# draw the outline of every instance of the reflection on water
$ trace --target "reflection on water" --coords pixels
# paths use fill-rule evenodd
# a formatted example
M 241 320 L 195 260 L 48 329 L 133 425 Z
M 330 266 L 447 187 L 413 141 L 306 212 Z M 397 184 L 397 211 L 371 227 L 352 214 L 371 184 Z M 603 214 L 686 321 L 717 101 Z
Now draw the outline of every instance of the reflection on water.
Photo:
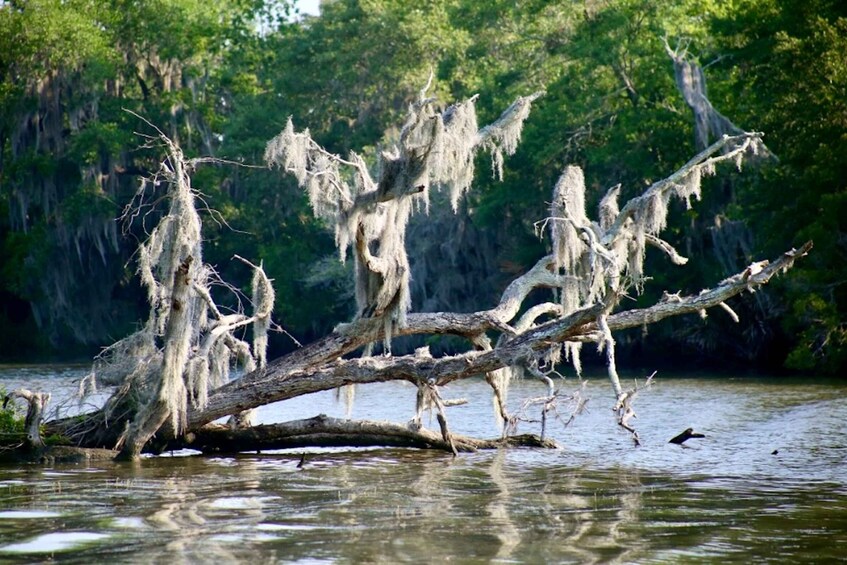
M 6 554 L 52 554 L 80 548 L 88 543 L 103 539 L 108 537 L 108 535 L 88 532 L 74 532 L 72 533 L 50 533 L 40 535 L 26 542 L 9 544 L 2 547 L 2 551 Z
M 589 411 L 567 428 L 550 426 L 562 450 L 508 450 L 458 456 L 406 450 L 310 450 L 301 469 L 300 452 L 224 457 L 159 457 L 131 465 L 0 467 L 0 561 L 29 561 L 64 555 L 77 561 L 188 562 L 438 562 L 453 559 L 468 562 L 665 562 L 723 560 L 770 562 L 840 560 L 844 551 L 834 542 L 847 536 L 847 439 L 840 429 L 847 414 L 846 385 L 752 380 L 660 379 L 639 397 L 637 420 L 644 447 L 634 449 L 628 436 L 614 427 L 606 383 L 591 380 Z M 360 388 L 353 416 L 404 421 L 412 415 L 415 390 L 394 384 Z M 485 436 L 497 435 L 484 383 L 476 381 L 451 386 L 444 396 L 472 399 L 469 405 L 452 409 L 451 426 L 463 433 Z M 259 416 L 266 421 L 304 417 L 320 412 L 342 417 L 345 407 L 335 405 L 330 393 L 262 408 Z M 686 448 L 668 444 L 668 439 L 689 426 L 708 436 Z M 510 402 L 538 394 L 540 384 L 518 381 Z M 0 371 L 0 386 L 17 386 L 14 378 Z M 47 384 L 73 380 L 70 376 L 43 379 Z M 528 424 L 520 431 L 538 431 Z

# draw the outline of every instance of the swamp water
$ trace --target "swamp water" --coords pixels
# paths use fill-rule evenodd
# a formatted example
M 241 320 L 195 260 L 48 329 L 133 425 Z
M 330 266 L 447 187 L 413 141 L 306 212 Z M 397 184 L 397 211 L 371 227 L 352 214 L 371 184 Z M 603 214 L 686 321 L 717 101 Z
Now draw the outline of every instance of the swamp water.
M 638 448 L 613 422 L 609 387 L 603 378 L 587 379 L 588 409 L 567 428 L 552 420 L 547 432 L 563 446 L 560 450 L 516 449 L 460 455 L 392 449 L 309 450 L 300 468 L 302 450 L 223 457 L 195 456 L 187 452 L 121 464 L 0 467 L 0 563 L 44 561 L 162 563 L 379 563 L 496 562 L 515 563 L 665 562 L 821 562 L 847 560 L 847 383 L 745 378 L 679 378 L 660 374 L 651 388 L 640 393 L 635 406 L 643 446 Z M 445 398 L 467 397 L 469 404 L 449 410 L 454 431 L 488 438 L 496 435 L 487 386 L 482 380 L 455 383 L 444 389 Z M 75 410 L 69 399 L 85 370 L 54 368 L 0 368 L 0 385 L 8 390 L 22 385 L 55 393 L 52 404 Z M 352 416 L 356 418 L 407 420 L 413 412 L 414 388 L 395 383 L 359 387 Z M 260 408 L 259 421 L 268 422 L 326 414 L 342 418 L 345 410 L 328 392 Z M 543 394 L 543 384 L 529 380 L 514 382 L 508 403 L 515 410 L 523 399 Z M 706 434 L 706 439 L 690 440 L 685 449 L 667 441 L 688 426 Z M 518 432 L 539 432 L 539 423 L 522 423 Z

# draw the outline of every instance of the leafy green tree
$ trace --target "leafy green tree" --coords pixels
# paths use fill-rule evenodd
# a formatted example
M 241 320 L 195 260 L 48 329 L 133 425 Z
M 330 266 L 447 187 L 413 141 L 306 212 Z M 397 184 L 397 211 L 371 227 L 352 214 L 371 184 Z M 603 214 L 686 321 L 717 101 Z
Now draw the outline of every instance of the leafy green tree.
M 105 77 L 115 70 L 116 59 L 108 44 L 108 36 L 90 16 L 97 2 L 37 0 L 7 3 L 0 8 L 0 69 L 0 109 L 0 200 L 6 213 L 0 223 L 0 231 L 17 233 L 4 238 L 1 253 L 4 264 L 2 286 L 18 300 L 32 302 L 35 319 L 46 329 L 53 329 L 56 319 L 66 319 L 83 339 L 91 337 L 87 323 L 72 313 L 78 303 L 95 299 L 103 288 L 95 278 L 87 285 L 75 275 L 92 267 L 100 275 L 107 255 L 116 252 L 116 234 L 112 221 L 116 210 L 97 181 L 100 148 L 109 138 L 75 138 L 95 111 Z M 89 314 L 95 324 L 106 313 L 95 306 Z
M 735 101 L 734 111 L 759 125 L 780 162 L 757 181 L 740 190 L 738 214 L 746 219 L 756 233 L 761 234 L 761 247 L 768 251 L 808 239 L 815 240 L 815 250 L 807 263 L 779 288 L 779 303 L 783 304 L 785 351 L 790 351 L 786 361 L 791 368 L 839 373 L 847 364 L 847 190 L 847 95 L 847 6 L 842 2 L 824 0 L 741 2 L 732 16 L 714 21 L 715 35 L 727 57 L 721 64 L 729 68 L 731 75 L 727 90 Z
M 708 18 L 726 15 L 731 7 L 717 2 L 650 2 L 621 0 L 607 3 L 529 2 L 517 7 L 508 3 L 465 4 L 462 21 L 475 41 L 460 65 L 468 79 L 452 82 L 463 88 L 477 88 L 506 98 L 529 88 L 544 88 L 547 92 L 526 127 L 521 148 L 510 161 L 504 183 L 485 183 L 473 196 L 474 221 L 499 234 L 499 264 L 519 273 L 537 252 L 540 244 L 534 233 L 534 222 L 546 217 L 545 196 L 566 164 L 578 164 L 585 170 L 589 204 L 594 207 L 610 185 L 621 181 L 623 197 L 639 193 L 642 181 L 660 177 L 682 164 L 695 149 L 693 119 L 674 81 L 673 65 L 663 46 L 663 39 L 685 39 L 699 54 L 703 66 L 719 58 L 707 26 Z M 734 246 L 722 261 L 715 260 L 713 236 L 717 226 L 727 225 L 722 216 L 733 207 L 735 178 L 707 181 L 703 202 L 694 209 L 675 214 L 668 239 L 697 265 L 681 269 L 661 261 L 650 267 L 659 289 L 681 286 L 692 292 L 737 269 L 735 263 L 750 258 Z M 764 337 L 751 331 L 749 339 L 738 340 L 739 329 L 717 315 L 701 326 L 670 322 L 652 329 L 651 343 L 678 344 L 684 340 L 687 350 L 728 348 L 744 359 L 758 354 Z M 759 327 L 765 312 L 758 306 L 741 313 L 744 330 Z M 720 86 L 727 70 L 708 67 L 709 84 Z M 724 101 L 720 87 L 714 100 L 719 107 Z M 628 338 L 637 346 L 641 336 L 633 332 Z M 468 70 L 475 68 L 486 69 L 478 78 Z M 489 97 L 480 102 L 481 113 L 486 110 Z M 741 125 L 756 124 L 752 116 Z
M 0 287 L 19 318 L 24 304 L 30 304 L 33 314 L 25 323 L 35 322 L 56 346 L 77 343 L 103 343 L 109 334 L 123 334 L 137 318 L 136 291 L 123 269 L 133 250 L 131 240 L 121 240 L 115 218 L 137 188 L 138 176 L 148 174 L 155 152 L 139 149 L 139 120 L 124 110 L 129 109 L 162 126 L 191 153 L 213 154 L 217 143 L 215 128 L 219 125 L 218 97 L 213 94 L 217 67 L 227 46 L 249 25 L 256 7 L 246 2 L 210 6 L 195 0 L 146 0 L 142 2 L 77 0 L 30 0 L 0 4 L 0 200 L 0 222 L 2 271 Z

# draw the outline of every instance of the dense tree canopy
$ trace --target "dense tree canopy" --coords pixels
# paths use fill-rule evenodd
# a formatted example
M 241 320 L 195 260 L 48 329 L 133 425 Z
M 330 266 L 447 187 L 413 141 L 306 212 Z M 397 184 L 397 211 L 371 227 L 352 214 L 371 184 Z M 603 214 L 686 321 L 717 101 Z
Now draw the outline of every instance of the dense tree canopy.
M 704 66 L 711 102 L 744 129 L 759 128 L 777 159 L 760 159 L 755 173 L 714 179 L 697 209 L 679 208 L 665 236 L 695 262 L 683 269 L 654 261 L 654 286 L 697 292 L 760 256 L 768 256 L 813 238 L 817 248 L 796 276 L 758 294 L 741 313 L 740 325 L 713 315 L 706 323 L 656 325 L 650 342 L 655 349 L 706 353 L 720 349 L 741 362 L 836 372 L 847 359 L 847 186 L 847 11 L 838 1 L 643 2 L 515 2 L 344 0 L 324 2 L 320 17 L 290 18 L 287 2 L 248 0 L 211 5 L 194 0 L 23 0 L 0 3 L 0 358 L 22 359 L 101 346 L 129 333 L 144 314 L 144 292 L 134 279 L 132 253 L 154 221 L 143 213 L 131 222 L 114 222 L 161 156 L 138 135 L 153 132 L 130 111 L 154 123 L 179 144 L 188 157 L 211 155 L 240 163 L 200 169 L 192 182 L 205 196 L 209 210 L 203 215 L 206 260 L 247 289 L 253 272 L 231 258 L 235 253 L 262 260 L 278 294 L 276 318 L 300 341 L 310 341 L 355 311 L 349 266 L 336 262 L 331 232 L 308 212 L 308 203 L 294 180 L 267 171 L 261 158 L 266 144 L 293 116 L 324 148 L 343 155 L 355 147 L 372 166 L 379 151 L 400 135 L 393 129 L 433 73 L 432 94 L 446 100 L 475 96 L 481 122 L 490 122 L 518 95 L 544 90 L 524 128 L 522 145 L 507 164 L 502 182 L 491 182 L 490 159 L 479 159 L 476 187 L 452 218 L 449 206 L 435 207 L 426 222 L 410 222 L 411 298 L 416 311 L 474 310 L 492 303 L 516 274 L 529 269 L 544 246 L 533 225 L 548 214 L 549 189 L 567 164 L 586 170 L 586 197 L 593 206 L 618 181 L 624 198 L 643 192 L 643 179 L 660 179 L 697 151 L 692 113 L 674 82 L 674 66 L 663 45 L 687 46 L 688 57 Z M 644 354 L 639 332 L 621 342 L 621 352 Z M 278 337 L 272 348 L 291 348 L 292 341 Z M 446 237 L 458 244 L 447 252 L 439 242 Z M 454 347 L 448 339 L 431 346 Z

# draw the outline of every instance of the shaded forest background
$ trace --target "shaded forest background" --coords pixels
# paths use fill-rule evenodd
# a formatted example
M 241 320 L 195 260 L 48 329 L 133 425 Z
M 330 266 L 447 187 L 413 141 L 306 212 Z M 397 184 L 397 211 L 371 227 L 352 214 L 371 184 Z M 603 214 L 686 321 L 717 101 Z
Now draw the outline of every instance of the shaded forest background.
M 544 250 L 532 224 L 548 215 L 549 191 L 567 163 L 582 166 L 594 204 L 613 184 L 622 183 L 623 200 L 682 165 L 696 150 L 693 116 L 674 84 L 673 66 L 661 40 L 687 43 L 690 54 L 705 67 L 711 102 L 743 129 L 764 131 L 767 145 L 779 158 L 738 174 L 708 179 L 703 201 L 692 210 L 678 209 L 666 238 L 692 260 L 683 268 L 647 257 L 654 288 L 698 292 L 750 263 L 813 239 L 816 249 L 785 278 L 733 305 L 742 318 L 738 325 L 716 312 L 705 321 L 684 317 L 619 337 L 619 354 L 637 364 L 698 362 L 835 373 L 847 365 L 847 5 L 837 0 L 698 0 L 472 1 L 397 2 L 392 0 L 324 0 L 320 17 L 298 17 L 285 1 L 255 0 L 207 3 L 199 0 L 21 0 L 0 2 L 0 361 L 80 360 L 132 331 L 147 312 L 146 298 L 135 276 L 135 250 L 160 213 L 154 206 L 116 222 L 146 176 L 155 171 L 162 152 L 137 134 L 154 132 L 133 113 L 150 120 L 180 144 L 187 156 L 212 156 L 233 162 L 197 170 L 193 183 L 204 199 L 205 259 L 227 279 L 247 289 L 252 273 L 234 254 L 263 262 L 279 296 L 274 318 L 302 343 L 323 335 L 353 315 L 352 262 L 339 263 L 330 231 L 313 218 L 297 182 L 263 166 L 264 147 L 290 117 L 330 151 L 344 155 L 353 148 L 371 158 L 394 138 L 408 106 L 434 72 L 433 95 L 448 102 L 477 94 L 481 123 L 490 121 L 517 96 L 545 89 L 527 122 L 517 154 L 507 160 L 503 183 L 493 181 L 489 162 L 481 159 L 475 187 L 454 218 L 446 205 L 416 218 L 408 233 L 414 311 L 472 311 L 493 305 L 508 281 L 530 268 Z M 277 355 L 296 346 L 282 334 L 271 341 Z M 429 343 L 434 350 L 450 350 L 455 344 L 443 337 Z M 220 287 L 221 299 L 236 307 L 237 296 Z

